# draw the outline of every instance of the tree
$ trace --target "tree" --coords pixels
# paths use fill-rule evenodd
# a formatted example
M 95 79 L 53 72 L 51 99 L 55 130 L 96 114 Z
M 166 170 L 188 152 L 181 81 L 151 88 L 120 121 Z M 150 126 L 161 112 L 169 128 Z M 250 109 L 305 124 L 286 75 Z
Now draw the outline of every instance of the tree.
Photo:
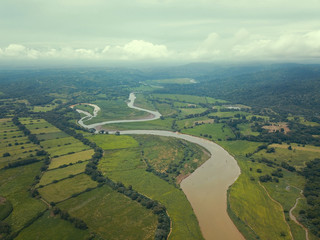
M 3 157 L 7 157 L 11 156 L 10 153 L 6 152 L 7 153 L 3 153 Z

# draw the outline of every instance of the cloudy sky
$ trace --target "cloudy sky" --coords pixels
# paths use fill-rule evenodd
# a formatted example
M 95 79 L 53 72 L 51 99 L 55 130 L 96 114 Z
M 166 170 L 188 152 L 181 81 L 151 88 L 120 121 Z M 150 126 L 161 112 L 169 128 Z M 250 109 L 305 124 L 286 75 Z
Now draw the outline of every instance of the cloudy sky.
M 0 62 L 23 61 L 27 62 L 58 61 L 112 61 L 123 62 L 138 61 L 161 62 L 234 61 L 259 61 L 270 60 L 275 61 L 320 62 L 320 0 L 161 0 L 52 0 L 48 1 L 40 0 L 0 0 Z

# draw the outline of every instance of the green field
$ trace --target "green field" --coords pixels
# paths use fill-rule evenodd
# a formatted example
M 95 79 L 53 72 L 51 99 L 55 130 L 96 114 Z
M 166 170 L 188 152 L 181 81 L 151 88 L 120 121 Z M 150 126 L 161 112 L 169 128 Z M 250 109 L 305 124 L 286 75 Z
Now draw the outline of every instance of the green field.
M 148 96 L 146 96 L 143 94 L 135 94 L 136 96 L 135 103 L 134 101 L 134 106 L 135 106 L 146 109 L 155 111 L 157 110 L 154 106 L 154 104 L 150 101 L 148 100 Z
M 39 188 L 38 190 L 42 197 L 48 202 L 59 202 L 64 200 L 70 197 L 74 194 L 76 194 L 84 191 L 88 188 L 94 188 L 97 186 L 97 182 L 92 181 L 90 177 L 85 174 L 81 174 L 74 177 L 63 180 L 53 184 L 48 185 L 42 188 Z
M 24 136 L 23 132 L 18 129 L 12 122 L 10 119 L 3 119 L 0 123 L 0 168 L 5 167 L 9 163 L 15 162 L 15 161 L 27 158 L 35 154 L 36 149 L 40 147 L 30 142 L 28 138 Z M 9 156 L 3 155 L 9 152 Z
M 174 119 L 172 118 L 166 118 L 163 120 L 160 119 L 151 121 L 143 122 L 124 123 L 110 124 L 104 125 L 104 128 L 108 130 L 136 130 L 140 129 L 145 130 L 171 130 L 172 123 Z
M 85 161 L 90 159 L 94 152 L 91 148 L 90 150 L 81 151 L 76 153 L 66 155 L 55 158 L 52 158 L 49 167 L 49 169 L 53 169 L 63 165 L 68 165 L 71 163 L 73 164 L 79 161 Z
M 80 104 L 78 105 L 77 105 L 73 108 L 78 109 L 79 109 L 87 112 L 91 114 L 92 115 L 93 115 L 94 107 L 93 107 L 89 105 L 84 104 Z
M 105 150 L 116 149 L 122 149 L 132 147 L 138 147 L 138 143 L 135 139 L 130 136 L 126 136 L 106 135 L 91 135 L 93 136 L 89 136 L 88 139 L 94 142 L 103 149 Z
M 234 135 L 229 127 L 222 123 L 214 123 L 212 124 L 205 124 L 193 127 L 193 128 L 184 129 L 180 132 L 184 133 L 201 137 L 207 134 L 208 136 L 211 135 L 213 140 L 217 141 L 218 140 L 225 140 L 229 138 L 233 138 L 235 136 Z M 205 137 L 208 138 L 210 137 Z
M 98 100 L 94 102 L 93 103 L 99 106 L 101 109 L 96 117 L 86 122 L 86 124 L 91 124 L 106 121 L 116 120 L 127 119 L 137 119 L 145 117 L 149 115 L 148 113 L 129 108 L 128 107 L 126 103 L 126 99 L 122 98 L 120 98 L 116 100 Z
M 108 150 L 102 160 L 100 161 L 99 168 L 106 176 L 115 181 L 122 181 L 126 186 L 130 185 L 139 192 L 163 204 L 166 208 L 174 226 L 169 239 L 202 239 L 201 234 L 197 220 L 187 199 L 182 191 L 151 173 L 146 171 L 146 167 L 144 162 L 140 160 L 141 153 L 137 146 L 136 140 L 131 145 L 127 145 L 127 149 L 115 150 Z M 112 146 L 104 145 L 103 149 L 118 149 L 111 142 Z M 117 136 L 120 144 L 122 138 L 134 138 L 126 136 Z M 97 142 L 101 142 L 100 136 L 94 136 L 90 139 L 94 141 L 96 137 L 99 137 Z
M 152 214 L 152 211 L 146 209 L 136 202 L 113 190 L 109 186 L 104 186 L 83 194 L 75 198 L 72 198 L 58 205 L 62 209 L 68 210 L 70 214 L 85 221 L 90 229 L 94 231 L 98 236 L 104 239 L 134 239 L 138 240 L 147 239 L 154 239 L 154 233 L 156 228 L 157 222 L 156 216 Z
M 48 210 L 44 215 L 27 228 L 22 231 L 15 239 L 20 240 L 41 240 L 45 239 L 56 240 L 67 240 L 72 239 L 87 240 L 90 235 L 89 230 L 81 230 L 74 227 L 70 222 L 63 220 L 58 217 L 51 216 Z
M 278 144 L 273 144 L 269 146 L 269 148 L 273 147 L 275 148 L 275 152 L 269 153 L 265 150 L 259 152 L 253 155 L 253 157 L 258 159 L 265 158 L 276 163 L 276 164 L 280 164 L 282 162 L 286 162 L 291 165 L 292 165 L 298 169 L 305 167 L 306 162 L 310 161 L 316 158 L 319 158 L 320 154 L 320 147 L 316 147 L 308 145 L 304 147 L 300 147 L 295 144 L 291 144 L 292 148 L 292 150 L 288 149 L 289 145 L 285 144 L 280 145 Z
M 207 160 L 209 158 L 210 154 L 205 150 L 199 146 L 190 143 L 186 141 L 174 138 L 165 137 L 150 135 L 137 135 L 133 137 L 140 143 L 143 154 L 141 157 L 156 171 L 160 173 L 165 173 L 169 175 L 168 179 L 173 179 L 173 182 L 179 182 L 186 176 L 191 173 Z M 202 153 L 206 152 L 206 154 Z
M 195 114 L 199 114 L 207 110 L 206 108 L 181 108 L 178 110 L 180 110 L 182 115 L 187 116 L 185 115 Z
M 74 164 L 70 166 L 49 171 L 46 171 L 41 178 L 39 183 L 38 186 L 42 185 L 46 185 L 51 183 L 55 180 L 61 180 L 61 179 L 69 177 L 71 175 L 75 175 L 84 172 L 87 162 L 83 162 L 83 163 Z
M 30 221 L 46 209 L 46 205 L 41 201 L 31 197 L 28 190 L 36 175 L 39 174 L 41 163 L 34 163 L 26 166 L 4 170 L 0 170 L 0 196 L 4 197 L 11 202 L 13 209 L 12 213 L 3 221 L 11 225 L 13 232 L 17 231 L 21 229 Z
M 80 142 L 69 145 L 64 145 L 57 147 L 55 147 L 47 149 L 46 150 L 52 157 L 66 155 L 66 154 L 70 154 L 83 151 L 90 149 L 90 147 L 86 145 L 79 141 Z

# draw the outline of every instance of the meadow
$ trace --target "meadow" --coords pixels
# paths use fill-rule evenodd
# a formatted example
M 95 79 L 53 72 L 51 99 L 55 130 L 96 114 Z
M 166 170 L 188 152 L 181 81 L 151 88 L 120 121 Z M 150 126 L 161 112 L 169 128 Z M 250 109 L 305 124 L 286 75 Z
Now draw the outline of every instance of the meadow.
M 90 177 L 88 175 L 84 174 L 80 174 L 70 178 L 65 179 L 56 183 L 48 185 L 42 188 L 38 188 L 38 190 L 42 197 L 44 199 L 48 202 L 60 202 L 67 199 L 68 198 L 72 197 L 72 195 L 80 193 L 84 191 L 89 188 L 94 188 L 97 186 L 97 182 L 92 181 Z
M 68 210 L 70 214 L 85 221 L 90 229 L 95 232 L 97 236 L 103 239 L 134 239 L 138 240 L 143 239 L 154 239 L 154 233 L 157 223 L 157 218 L 151 211 L 143 207 L 138 203 L 113 190 L 109 186 L 104 186 L 70 199 L 59 204 L 58 207 L 64 210 Z

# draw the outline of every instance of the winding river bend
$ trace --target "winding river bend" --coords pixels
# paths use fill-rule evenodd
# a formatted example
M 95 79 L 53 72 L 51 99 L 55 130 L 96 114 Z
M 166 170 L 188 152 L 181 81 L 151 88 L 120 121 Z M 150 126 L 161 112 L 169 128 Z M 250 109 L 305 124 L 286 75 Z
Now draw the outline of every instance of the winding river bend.
M 208 140 L 184 134 L 169 131 L 151 130 L 129 130 L 127 131 L 121 131 L 121 134 L 147 134 L 179 138 L 200 145 L 205 148 L 210 152 L 211 156 L 207 161 L 181 182 L 181 187 L 192 206 L 197 217 L 204 238 L 208 240 L 214 239 L 233 240 L 244 239 L 227 214 L 227 189 L 237 178 L 240 174 L 240 169 L 235 159 L 226 151 L 218 145 Z M 135 95 L 132 92 L 129 97 L 128 107 L 147 112 L 151 114 L 149 118 L 145 119 L 131 120 L 123 120 L 109 121 L 87 125 L 83 122 L 93 118 L 100 110 L 98 106 L 94 105 L 94 115 L 78 109 L 77 111 L 87 115 L 79 120 L 79 124 L 86 128 L 96 128 L 102 125 L 113 123 L 148 121 L 154 120 L 160 118 L 161 114 L 155 111 L 152 111 L 134 106 Z

